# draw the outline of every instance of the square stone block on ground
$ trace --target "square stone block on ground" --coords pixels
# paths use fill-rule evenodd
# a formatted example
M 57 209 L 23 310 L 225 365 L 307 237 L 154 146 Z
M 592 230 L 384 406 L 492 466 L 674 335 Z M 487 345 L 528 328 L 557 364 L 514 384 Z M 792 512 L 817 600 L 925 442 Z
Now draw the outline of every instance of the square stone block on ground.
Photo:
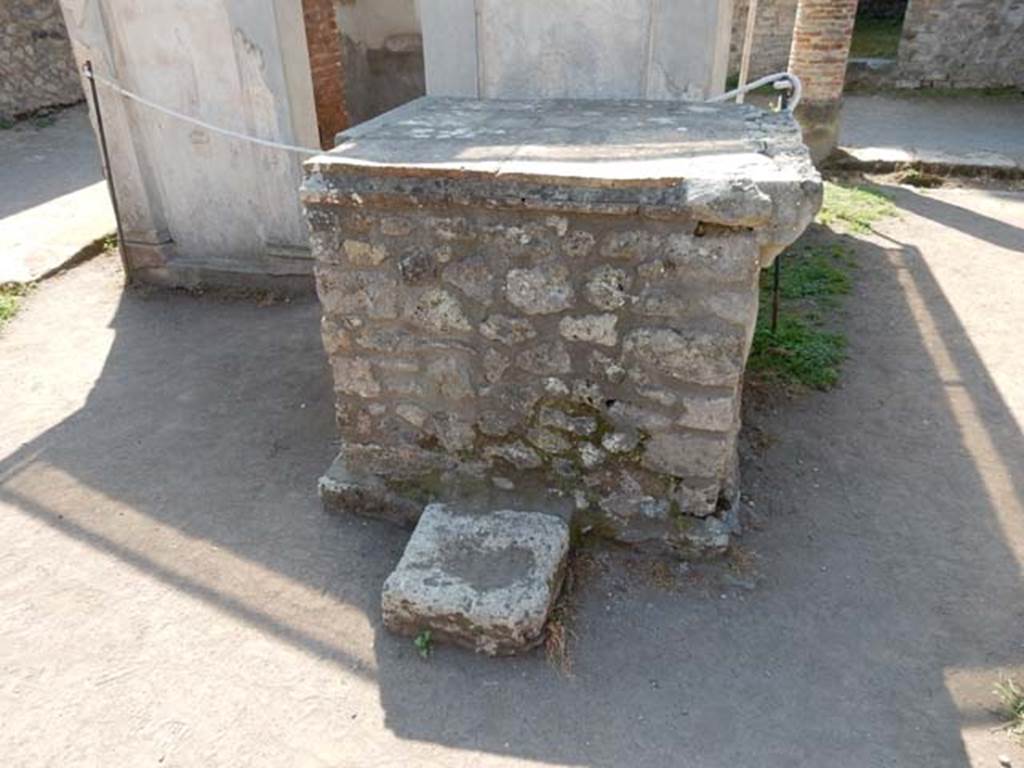
M 475 514 L 458 511 L 446 504 L 431 504 L 425 509 L 399 563 L 383 585 L 382 612 L 386 628 L 411 637 L 429 629 L 433 638 L 492 655 L 509 655 L 532 647 L 541 641 L 545 622 L 561 587 L 569 545 L 569 526 L 558 517 L 538 512 L 504 510 Z

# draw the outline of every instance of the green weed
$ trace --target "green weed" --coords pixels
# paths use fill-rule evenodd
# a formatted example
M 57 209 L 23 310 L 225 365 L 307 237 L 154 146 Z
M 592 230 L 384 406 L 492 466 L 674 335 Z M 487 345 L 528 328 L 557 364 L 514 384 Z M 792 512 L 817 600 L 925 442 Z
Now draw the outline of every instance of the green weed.
M 759 324 L 755 332 L 749 366 L 753 370 L 812 388 L 826 390 L 834 386 L 839 379 L 839 368 L 845 356 L 846 339 L 840 334 L 824 331 L 797 317 L 783 314 L 774 333 L 767 326 Z
M 1017 735 L 1024 735 L 1024 688 L 1013 679 L 1007 678 L 1004 682 L 996 684 L 994 692 L 1002 704 L 1002 712 L 1007 718 L 1007 729 Z
M 850 292 L 852 284 L 848 269 L 854 265 L 847 249 L 837 243 L 822 246 L 808 247 L 798 251 L 790 251 L 783 255 L 784 261 L 781 274 L 780 293 L 783 299 L 794 299 L 842 295 Z M 762 285 L 762 290 L 768 292 L 770 297 L 771 284 L 769 280 L 767 285 Z
M 878 191 L 862 186 L 842 186 L 826 181 L 824 191 L 824 201 L 817 218 L 818 223 L 829 226 L 839 223 L 854 232 L 863 233 L 871 231 L 873 223 L 895 215 L 897 209 L 890 199 Z
M 760 307 L 748 367 L 764 377 L 826 391 L 836 384 L 845 355 L 846 337 L 823 327 L 839 305 L 838 297 L 850 293 L 852 283 L 849 271 L 854 265 L 849 251 L 840 245 L 833 243 L 790 251 L 781 255 L 780 308 L 778 323 L 774 333 L 771 328 L 772 285 L 773 277 L 770 269 L 762 272 Z
M 417 649 L 421 657 L 425 659 L 430 658 L 434 647 L 431 630 L 422 630 L 414 639 L 413 644 Z
M 0 327 L 3 327 L 17 312 L 22 299 L 26 296 L 30 288 L 24 284 L 12 283 L 0 285 Z

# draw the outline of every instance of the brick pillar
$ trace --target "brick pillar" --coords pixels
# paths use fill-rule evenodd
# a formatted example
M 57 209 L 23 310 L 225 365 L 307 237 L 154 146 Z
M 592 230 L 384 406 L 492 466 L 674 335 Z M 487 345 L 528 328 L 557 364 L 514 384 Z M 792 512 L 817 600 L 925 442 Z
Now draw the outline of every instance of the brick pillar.
M 335 133 L 348 127 L 349 121 L 345 104 L 344 77 L 341 42 L 332 0 L 302 0 L 302 4 L 319 134 L 322 149 L 333 149 Z
M 801 79 L 804 89 L 802 103 L 798 106 L 796 115 L 802 127 L 804 138 L 816 163 L 824 159 L 837 146 L 842 92 L 857 7 L 857 0 L 799 0 L 789 61 L 789 70 Z

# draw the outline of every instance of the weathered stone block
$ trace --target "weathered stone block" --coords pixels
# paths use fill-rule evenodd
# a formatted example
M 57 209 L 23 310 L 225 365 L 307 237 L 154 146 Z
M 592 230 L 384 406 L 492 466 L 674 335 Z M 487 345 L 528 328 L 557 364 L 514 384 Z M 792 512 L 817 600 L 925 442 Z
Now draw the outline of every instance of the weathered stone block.
M 319 481 L 318 489 L 324 508 L 330 512 L 357 515 L 383 519 L 410 528 L 421 515 L 422 505 L 388 489 L 382 480 L 372 474 L 353 476 L 347 468 L 344 457 L 338 456 Z
M 509 271 L 506 281 L 506 294 L 508 301 L 516 307 L 530 315 L 555 313 L 573 306 L 574 291 L 569 280 L 569 271 L 566 266 L 548 264 L 529 269 L 514 269 Z
M 507 345 L 514 345 L 535 338 L 537 333 L 530 321 L 526 319 L 510 317 L 498 314 L 490 316 L 479 326 L 479 333 L 486 339 L 500 342 Z
M 387 256 L 387 249 L 382 245 L 372 244 L 365 241 L 347 239 L 343 243 L 343 249 L 350 263 L 355 266 L 378 266 Z
M 318 269 L 317 278 L 318 292 L 325 313 L 347 316 L 364 316 L 376 319 L 392 319 L 398 317 L 398 282 L 393 276 L 379 272 L 368 272 L 349 270 L 336 266 L 323 265 Z
M 644 446 L 643 465 L 648 468 L 675 477 L 682 477 L 692 475 L 704 477 L 718 477 L 723 473 L 727 459 L 728 441 L 721 437 L 689 433 L 661 433 L 653 436 Z
M 542 640 L 545 621 L 561 587 L 569 544 L 568 524 L 557 517 L 537 512 L 502 510 L 479 515 L 461 514 L 445 504 L 430 504 L 424 511 L 395 571 L 386 579 L 381 597 L 384 626 L 397 633 L 413 636 L 428 629 L 434 638 L 491 655 L 506 655 L 529 649 Z
M 682 398 L 681 407 L 681 414 L 676 423 L 683 427 L 705 430 L 726 432 L 732 428 L 738 416 L 738 404 L 734 395 L 727 396 L 691 396 Z
M 742 340 L 735 334 L 719 334 L 703 331 L 684 331 L 668 328 L 643 328 L 632 332 L 626 338 L 624 344 L 624 355 L 629 364 L 651 367 L 673 378 L 706 386 L 737 386 L 745 360 L 742 351 Z
M 479 102 L 427 99 L 350 133 L 337 149 L 308 163 L 305 190 L 323 312 L 324 345 L 333 363 L 346 468 L 373 478 L 377 503 L 359 502 L 352 488 L 333 494 L 365 513 L 386 516 L 381 499 L 464 502 L 475 497 L 485 509 L 496 491 L 537 500 L 537 509 L 570 504 L 597 529 L 621 540 L 684 552 L 723 548 L 732 529 L 722 521 L 736 496 L 736 445 L 742 377 L 757 310 L 757 272 L 808 223 L 820 200 L 820 185 L 791 117 L 750 107 L 622 102 Z
M 571 316 L 563 317 L 559 324 L 559 330 L 563 338 L 572 341 L 594 343 L 603 346 L 616 346 L 618 339 L 616 328 L 618 317 L 613 314 L 604 314 L 600 315 L 590 315 L 575 317 Z
M 470 324 L 457 299 L 451 294 L 443 289 L 429 289 L 418 296 L 407 310 L 407 317 L 419 327 L 431 330 L 438 334 L 465 332 L 470 330 Z
M 357 395 L 364 397 L 373 397 L 380 394 L 381 388 L 372 371 L 372 367 L 369 361 L 357 358 L 336 357 L 333 362 L 334 381 L 338 390 L 346 394 Z

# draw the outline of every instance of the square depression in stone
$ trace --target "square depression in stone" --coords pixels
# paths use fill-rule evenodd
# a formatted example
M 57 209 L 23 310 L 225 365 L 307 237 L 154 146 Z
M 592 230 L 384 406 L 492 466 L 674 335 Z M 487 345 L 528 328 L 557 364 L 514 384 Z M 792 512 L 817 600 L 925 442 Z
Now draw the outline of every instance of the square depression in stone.
M 430 629 L 433 637 L 492 655 L 506 655 L 534 646 L 541 638 L 547 615 L 561 585 L 569 541 L 568 525 L 558 518 L 542 513 L 505 510 L 478 515 L 460 513 L 443 504 L 431 504 L 425 509 L 399 563 L 383 585 L 382 606 L 384 625 L 392 631 L 411 636 Z

